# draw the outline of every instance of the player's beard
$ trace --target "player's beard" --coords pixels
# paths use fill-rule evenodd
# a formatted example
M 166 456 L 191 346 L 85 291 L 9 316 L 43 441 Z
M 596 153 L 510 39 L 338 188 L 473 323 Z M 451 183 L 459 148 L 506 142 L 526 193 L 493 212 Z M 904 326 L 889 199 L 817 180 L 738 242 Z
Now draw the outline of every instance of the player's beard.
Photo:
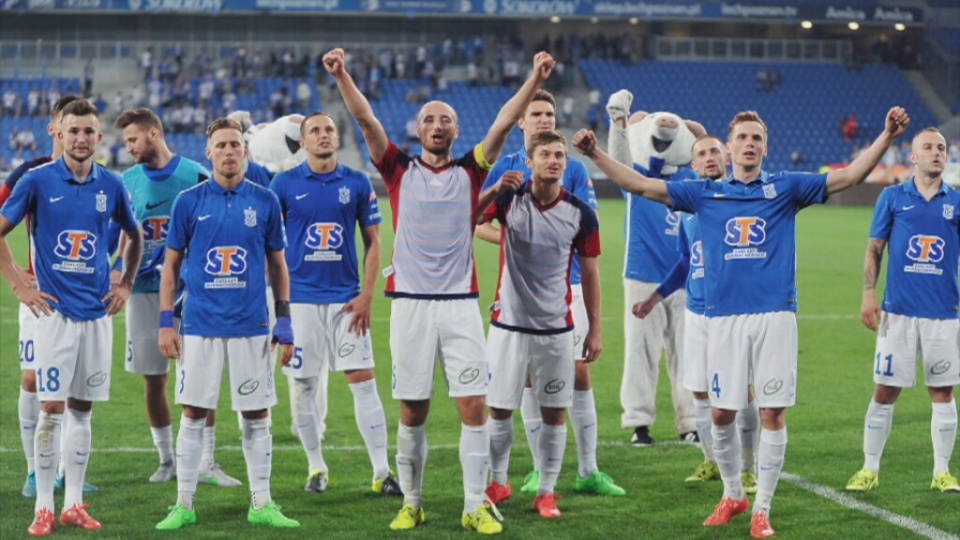
M 63 152 L 73 160 L 79 163 L 82 163 L 92 158 L 95 153 L 95 149 L 86 149 L 87 154 L 83 155 L 77 154 L 75 150 L 71 149 L 65 149 Z

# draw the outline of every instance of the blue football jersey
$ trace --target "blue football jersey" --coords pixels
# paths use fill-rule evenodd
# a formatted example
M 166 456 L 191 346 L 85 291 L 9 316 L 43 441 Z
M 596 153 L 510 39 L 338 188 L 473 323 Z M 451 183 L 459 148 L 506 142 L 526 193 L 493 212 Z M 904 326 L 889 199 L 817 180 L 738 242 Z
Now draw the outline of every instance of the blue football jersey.
M 339 165 L 331 173 L 317 174 L 305 162 L 297 167 L 276 175 L 269 188 L 278 196 L 288 238 L 288 247 L 285 253 L 291 281 L 291 301 L 297 303 L 323 304 L 348 302 L 360 293 L 360 278 L 356 242 L 356 225 L 364 228 L 379 224 L 382 219 L 375 192 L 369 179 L 364 173 Z
M 173 203 L 179 193 L 194 186 L 210 177 L 210 173 L 197 162 L 176 155 L 166 166 L 160 169 L 149 169 L 143 164 L 138 164 L 123 172 L 123 183 L 131 194 L 134 211 L 142 227 L 144 238 L 144 247 L 139 270 L 144 270 L 151 262 L 157 249 L 165 249 L 168 227 Z M 133 293 L 153 293 L 159 291 L 159 280 L 137 281 L 133 289 Z
M 941 190 L 928 202 L 923 198 L 912 179 L 903 184 L 886 188 L 878 198 L 870 231 L 870 238 L 886 240 L 889 254 L 886 284 L 883 301 L 883 311 L 911 317 L 938 319 L 957 318 L 960 301 L 960 285 L 958 281 L 958 261 L 960 257 L 960 192 L 943 183 Z
M 109 223 L 114 219 L 126 232 L 135 231 L 138 225 L 129 202 L 129 196 L 119 176 L 95 163 L 84 183 L 77 182 L 62 158 L 27 172 L 18 183 L 0 213 L 15 226 L 29 214 L 31 226 L 30 234 L 34 245 L 34 268 L 40 290 L 56 297 L 60 301 L 51 305 L 65 317 L 78 322 L 98 319 L 106 315 L 106 304 L 101 300 L 110 290 L 110 255 L 107 244 Z
M 576 158 L 568 158 L 563 180 L 564 188 L 578 199 L 588 204 L 597 212 L 598 204 L 592 180 L 584 163 Z M 493 186 L 498 182 L 503 174 L 509 171 L 521 171 L 528 181 L 532 172 L 526 164 L 527 154 L 526 149 L 522 149 L 518 152 L 499 158 L 489 173 L 481 191 L 484 191 Z M 578 285 L 582 282 L 579 256 L 574 256 L 573 263 L 570 270 L 570 285 Z
M 731 178 L 720 182 L 669 182 L 667 186 L 674 210 L 698 214 L 703 249 L 705 314 L 709 317 L 797 310 L 796 271 L 796 215 L 804 207 L 827 200 L 826 175 L 784 172 L 772 175 L 762 172 L 760 178 L 747 184 Z
M 211 179 L 181 193 L 174 203 L 167 239 L 167 247 L 186 254 L 181 274 L 184 279 L 187 293 L 182 316 L 181 332 L 185 335 L 209 337 L 250 337 L 269 333 L 265 275 L 267 253 L 284 250 L 285 240 L 279 203 L 273 192 L 245 180 L 232 190 L 226 190 Z
M 624 259 L 624 277 L 639 281 L 657 283 L 663 281 L 678 257 L 677 244 L 681 219 L 679 214 L 663 205 L 623 191 L 627 204 L 625 227 L 626 253 Z M 685 180 L 700 179 L 690 168 L 680 168 L 675 174 L 664 177 L 654 173 L 634 163 L 634 169 L 648 177 L 662 179 L 670 184 Z
M 686 281 L 687 303 L 687 309 L 694 313 L 701 314 L 705 313 L 704 280 L 705 271 L 704 266 L 703 245 L 700 232 L 698 216 L 684 213 L 681 218 L 682 224 L 678 241 L 678 247 L 682 256 L 689 261 L 689 271 Z

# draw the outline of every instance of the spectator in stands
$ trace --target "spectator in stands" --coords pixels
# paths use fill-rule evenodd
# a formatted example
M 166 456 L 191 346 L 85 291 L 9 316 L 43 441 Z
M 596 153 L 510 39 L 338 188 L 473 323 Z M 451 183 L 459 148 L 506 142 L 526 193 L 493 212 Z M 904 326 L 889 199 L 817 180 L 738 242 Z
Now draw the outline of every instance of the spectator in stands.
M 19 101 L 19 97 L 13 89 L 8 87 L 2 98 L 2 104 L 3 116 L 19 116 L 19 111 L 16 103 Z
M 32 130 L 28 129 L 25 129 L 18 134 L 18 146 L 21 151 L 25 151 L 36 152 L 37 148 L 35 137 Z
M 30 117 L 36 116 L 39 114 L 40 96 L 39 90 L 36 88 L 31 88 L 28 93 L 27 98 L 27 112 Z
M 600 120 L 599 107 L 597 106 L 591 106 L 587 112 L 587 118 L 588 124 L 591 130 L 595 132 L 599 127 L 599 118 Z
M 61 94 L 57 87 L 53 82 L 50 87 L 46 94 L 48 109 L 53 107 L 61 98 Z
M 92 90 L 94 79 L 94 74 L 95 70 L 93 64 L 93 60 L 89 59 L 86 64 L 84 68 L 84 83 L 83 96 L 86 98 L 90 98 L 92 95 Z
M 802 154 L 799 149 L 795 149 L 791 154 L 791 163 L 796 166 L 797 165 L 801 165 L 805 160 Z
M 562 105 L 562 111 L 564 122 L 564 127 L 568 127 L 568 128 L 573 126 L 573 117 L 575 102 L 574 98 L 570 95 L 568 95 L 563 98 Z
M 757 71 L 756 77 L 757 79 L 757 89 L 766 92 L 772 91 L 773 85 L 771 75 L 765 68 L 762 68 Z
M 310 84 L 305 81 L 307 80 L 301 80 L 297 87 L 297 99 L 300 110 L 305 111 L 309 110 L 310 104 L 312 97 L 312 90 Z
M 8 146 L 9 150 L 15 153 L 21 149 L 19 139 L 19 132 L 16 128 L 12 128 L 8 136 Z
M 855 116 L 851 114 L 843 119 L 841 122 L 841 132 L 843 137 L 846 142 L 850 142 L 857 139 L 859 135 L 858 122 Z
M 144 81 L 149 83 L 152 78 L 153 73 L 153 56 L 152 47 L 147 47 L 141 54 L 141 59 L 140 63 L 141 67 L 144 71 Z

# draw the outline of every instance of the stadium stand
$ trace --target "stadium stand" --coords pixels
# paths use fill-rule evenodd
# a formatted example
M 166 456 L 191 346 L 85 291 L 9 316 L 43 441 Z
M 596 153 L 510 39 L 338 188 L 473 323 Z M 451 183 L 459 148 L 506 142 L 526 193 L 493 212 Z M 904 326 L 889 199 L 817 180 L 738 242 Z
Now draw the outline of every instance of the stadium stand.
M 912 122 L 907 138 L 920 129 L 937 124 L 933 115 L 896 67 L 889 65 L 869 65 L 858 71 L 848 71 L 841 65 L 781 63 L 768 64 L 708 62 L 644 62 L 628 66 L 616 62 L 587 60 L 579 63 L 588 83 L 602 90 L 603 103 L 611 93 L 623 88 L 631 90 L 635 96 L 633 110 L 668 110 L 700 122 L 712 133 L 724 136 L 729 122 L 736 112 L 747 109 L 757 110 L 768 125 L 773 141 L 765 165 L 768 170 L 817 170 L 823 164 L 847 162 L 854 146 L 870 142 L 882 128 L 879 122 L 891 106 L 900 105 L 910 111 Z M 846 143 L 840 133 L 838 122 L 852 113 L 860 120 L 860 138 Z M 757 89 L 757 73 L 761 69 L 779 72 L 781 83 L 768 92 Z M 791 154 L 798 150 L 804 161 L 796 164 L 791 162 Z

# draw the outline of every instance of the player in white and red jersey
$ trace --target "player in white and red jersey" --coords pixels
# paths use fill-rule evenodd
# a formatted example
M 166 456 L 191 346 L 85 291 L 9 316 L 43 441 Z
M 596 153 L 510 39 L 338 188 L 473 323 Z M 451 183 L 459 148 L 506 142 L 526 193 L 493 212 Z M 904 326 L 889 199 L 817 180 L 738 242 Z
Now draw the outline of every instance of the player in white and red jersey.
M 419 157 L 411 157 L 392 144 L 369 104 L 345 69 L 343 51 L 337 48 L 323 56 L 325 69 L 334 77 L 350 113 L 359 123 L 372 159 L 388 186 L 395 233 L 394 251 L 387 275 L 387 295 L 392 297 L 390 346 L 393 363 L 393 397 L 402 401 L 397 454 L 398 473 L 405 504 L 391 524 L 392 530 L 411 529 L 425 521 L 420 495 L 427 450 L 424 426 L 429 410 L 435 364 L 438 353 L 442 360 L 450 395 L 456 400 L 462 423 L 460 451 L 465 497 L 462 525 L 486 535 L 502 532 L 502 525 L 491 516 L 484 495 L 489 463 L 489 439 L 485 411 L 488 380 L 483 327 L 477 303 L 478 291 L 473 250 L 473 232 L 478 211 L 503 189 L 502 185 L 481 194 L 480 189 L 493 162 L 498 158 L 508 135 L 537 90 L 549 76 L 556 62 L 546 53 L 536 54 L 532 75 L 500 111 L 483 142 L 458 159 L 450 153 L 459 132 L 457 113 L 448 104 L 433 100 L 422 107 L 417 118 L 417 131 L 423 149 Z
M 523 182 L 523 171 L 511 171 L 504 174 L 505 179 L 521 186 L 497 197 L 495 203 L 484 212 L 482 222 L 497 220 L 501 226 L 500 276 L 488 338 L 487 356 L 491 375 L 488 401 L 491 413 L 491 459 L 494 485 L 506 486 L 509 455 L 513 438 L 512 411 L 519 408 L 525 380 L 529 372 L 540 408 L 543 421 L 539 439 L 540 473 L 534 508 L 543 518 L 561 517 L 555 501 L 554 488 L 559 475 L 566 441 L 565 410 L 573 404 L 575 371 L 573 297 L 570 276 L 575 254 L 582 264 L 582 289 L 589 327 L 580 356 L 587 363 L 595 361 L 601 351 L 599 274 L 596 257 L 600 254 L 599 221 L 592 207 L 562 187 L 567 161 L 565 138 L 555 131 L 544 131 L 528 136 L 526 164 L 532 172 L 530 182 Z

